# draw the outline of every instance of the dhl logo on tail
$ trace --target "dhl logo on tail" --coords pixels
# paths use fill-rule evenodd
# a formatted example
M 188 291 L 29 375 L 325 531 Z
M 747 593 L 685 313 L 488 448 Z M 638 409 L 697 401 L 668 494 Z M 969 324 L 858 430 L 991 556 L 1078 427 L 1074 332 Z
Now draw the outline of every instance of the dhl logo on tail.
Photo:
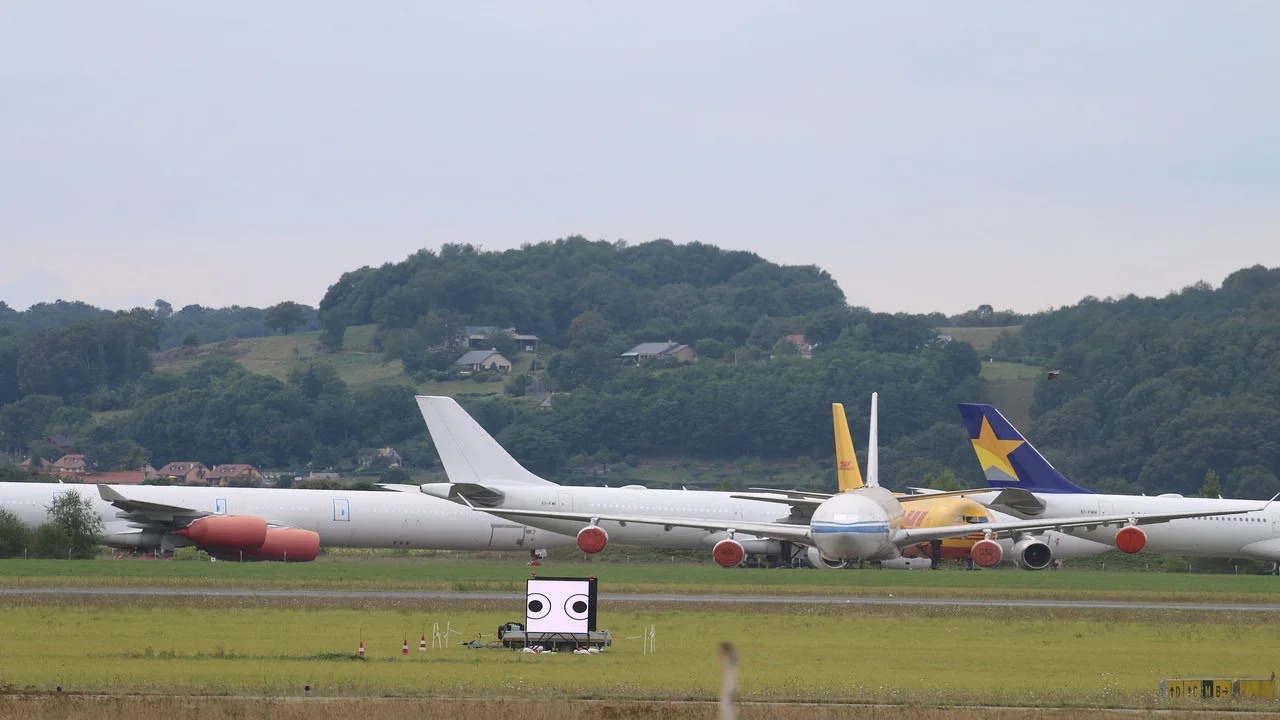
M 858 466 L 844 409 L 842 403 L 833 403 L 832 407 L 836 450 L 838 487 L 839 491 L 843 492 L 863 487 L 864 483 Z

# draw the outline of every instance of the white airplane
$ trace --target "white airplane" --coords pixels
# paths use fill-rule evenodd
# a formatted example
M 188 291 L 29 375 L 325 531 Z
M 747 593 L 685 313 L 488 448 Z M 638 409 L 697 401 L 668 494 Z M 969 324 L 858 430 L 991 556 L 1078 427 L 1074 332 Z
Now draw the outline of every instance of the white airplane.
M 785 552 L 787 543 L 811 548 L 823 567 L 854 560 L 891 561 L 901 557 L 903 548 L 945 538 L 981 533 L 985 536 L 971 549 L 976 562 L 987 567 L 999 563 L 1003 555 L 998 538 L 1014 537 L 1014 551 L 1038 555 L 1049 550 L 1035 534 L 1069 527 L 1108 525 L 1127 527 L 1207 514 L 1180 512 L 1134 516 L 1116 515 L 970 523 L 920 528 L 904 528 L 902 502 L 910 502 L 910 496 L 899 498 L 876 484 L 824 497 L 802 492 L 734 493 L 645 489 L 641 487 L 595 488 L 560 486 L 545 481 L 524 469 L 450 397 L 418 396 L 417 401 L 452 484 L 423 485 L 421 491 L 467 503 L 485 512 L 577 538 L 579 547 L 588 553 L 602 550 L 612 536 L 621 543 L 668 547 L 711 547 L 714 560 L 724 567 L 738 566 L 747 552 Z M 868 476 L 878 478 L 875 449 L 869 450 Z M 1225 510 L 1213 514 L 1242 513 L 1248 510 Z M 939 498 L 938 493 L 920 497 Z
M 73 491 L 92 501 L 104 525 L 104 543 L 114 548 L 170 550 L 192 545 L 209 551 L 215 557 L 250 560 L 311 561 L 322 547 L 395 548 L 455 550 L 527 550 L 536 558 L 545 554 L 545 548 L 572 545 L 573 538 L 484 514 L 433 497 L 392 492 L 158 486 L 84 485 L 56 483 L 0 483 L 0 508 L 11 510 L 26 524 L 33 526 L 47 522 L 47 508 L 57 496 Z
M 919 488 L 914 496 L 897 495 L 899 501 L 908 503 L 904 517 L 904 528 L 941 526 L 964 522 L 972 524 L 987 521 L 1006 521 L 1019 519 L 983 506 L 970 498 Z M 1029 546 L 1015 550 L 1016 540 L 1008 538 L 999 541 L 1005 557 L 1022 569 L 1041 570 L 1050 567 L 1054 561 L 1091 556 L 1110 550 L 1110 546 L 1050 530 L 1032 539 L 1036 549 L 1028 553 Z M 942 559 L 972 559 L 971 548 L 985 537 L 982 532 L 902 549 L 903 557 L 899 560 L 880 562 L 882 568 L 914 569 L 924 567 L 937 568 Z M 838 486 L 840 491 L 854 490 L 864 485 L 859 469 L 842 404 L 832 403 Z M 811 497 L 824 499 L 831 496 L 812 493 Z M 869 440 L 869 447 L 876 447 L 874 434 Z M 868 484 L 878 484 L 875 479 L 868 477 Z
M 1280 563 L 1280 505 L 1246 500 L 1187 498 L 1174 494 L 1155 496 L 1109 495 L 1095 494 L 1067 480 L 990 404 L 959 404 L 962 418 L 992 491 L 970 496 L 987 506 L 1025 519 L 1042 516 L 1093 517 L 1126 515 L 1137 520 L 1155 514 L 1186 513 L 1186 517 L 1146 530 L 1110 527 L 1095 522 L 1064 530 L 1088 539 L 1115 545 L 1128 552 L 1145 551 L 1183 556 L 1251 558 Z

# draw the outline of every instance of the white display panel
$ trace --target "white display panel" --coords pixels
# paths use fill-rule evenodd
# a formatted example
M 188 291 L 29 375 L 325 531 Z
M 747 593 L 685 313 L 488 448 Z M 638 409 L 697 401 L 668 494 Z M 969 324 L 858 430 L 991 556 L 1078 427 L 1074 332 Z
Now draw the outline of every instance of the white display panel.
M 595 628 L 595 602 L 594 579 L 531 579 L 527 581 L 526 604 L 526 630 L 531 633 L 543 632 L 550 633 L 587 633 Z

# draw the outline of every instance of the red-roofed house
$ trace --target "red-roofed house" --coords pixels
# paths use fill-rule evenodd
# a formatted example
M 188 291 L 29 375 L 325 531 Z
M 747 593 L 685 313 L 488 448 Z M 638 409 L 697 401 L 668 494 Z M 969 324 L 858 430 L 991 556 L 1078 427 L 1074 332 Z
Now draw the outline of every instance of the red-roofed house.
M 800 352 L 802 358 L 812 358 L 812 345 L 806 342 L 804 335 L 800 334 L 790 334 L 783 337 L 795 344 Z
M 205 477 L 209 469 L 200 462 L 171 462 L 162 467 L 157 473 L 158 477 L 173 479 L 181 484 L 200 485 L 205 484 Z
M 83 473 L 87 471 L 85 455 L 81 454 L 68 454 L 63 456 L 53 463 L 51 470 L 55 472 L 66 473 Z
M 205 479 L 210 486 L 245 485 L 259 485 L 263 479 L 263 474 L 250 465 L 246 464 L 221 464 L 206 472 Z

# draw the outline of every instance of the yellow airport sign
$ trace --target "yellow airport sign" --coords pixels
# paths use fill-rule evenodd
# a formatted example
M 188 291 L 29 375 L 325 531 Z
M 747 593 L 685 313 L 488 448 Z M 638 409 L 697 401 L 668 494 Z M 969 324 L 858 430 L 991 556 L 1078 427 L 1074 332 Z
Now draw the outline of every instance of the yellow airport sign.
M 1257 698 L 1272 699 L 1276 698 L 1275 685 L 1274 673 L 1270 678 L 1182 678 L 1160 680 L 1159 693 L 1160 698 L 1184 699 L 1188 698 L 1207 699 Z

